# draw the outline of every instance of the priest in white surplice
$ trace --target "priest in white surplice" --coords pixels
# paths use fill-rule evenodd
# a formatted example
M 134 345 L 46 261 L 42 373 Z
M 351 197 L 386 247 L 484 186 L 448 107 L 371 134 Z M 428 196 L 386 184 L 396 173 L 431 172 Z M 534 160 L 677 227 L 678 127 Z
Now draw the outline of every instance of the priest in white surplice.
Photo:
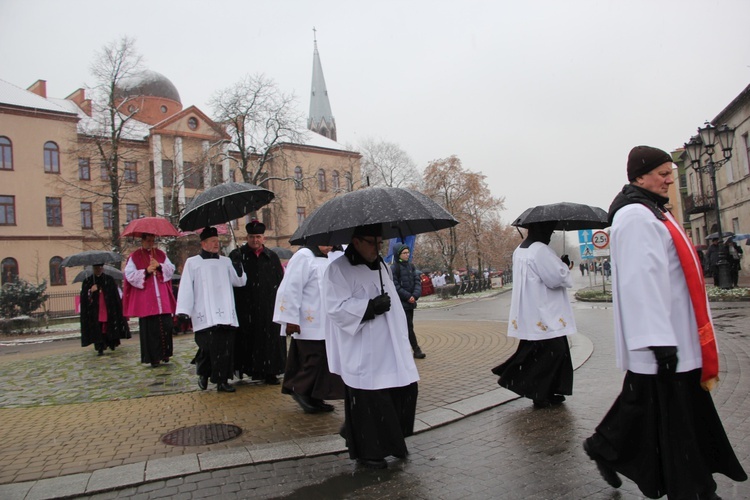
M 346 386 L 345 405 L 345 420 L 341 434 L 346 440 L 350 456 L 363 466 L 373 468 L 387 468 L 386 456 L 404 458 L 408 452 L 404 438 L 413 433 L 419 377 L 409 344 L 406 318 L 388 268 L 378 253 L 382 240 L 379 225 L 357 227 L 343 257 L 336 260 L 329 265 L 324 276 L 323 293 L 327 315 L 326 330 L 326 344 L 330 370 L 342 376 Z
M 201 234 L 201 254 L 186 259 L 179 287 L 176 312 L 180 321 L 186 321 L 190 316 L 195 334 L 195 341 L 199 348 L 194 361 L 198 376 L 200 389 L 205 390 L 209 381 L 216 383 L 218 392 L 235 392 L 235 388 L 227 383 L 233 377 L 232 356 L 235 332 L 238 326 L 232 287 L 241 287 L 246 283 L 247 277 L 242 271 L 241 264 L 233 265 L 230 259 L 219 254 L 219 241 L 216 228 L 208 227 Z
M 305 413 L 315 413 L 333 411 L 335 406 L 325 403 L 325 399 L 344 399 L 344 384 L 340 376 L 329 372 L 326 350 L 324 324 L 325 312 L 323 306 L 321 285 L 324 272 L 329 263 L 328 255 L 332 246 L 311 246 L 299 249 L 288 262 L 284 276 L 276 294 L 273 321 L 281 325 L 281 334 L 292 337 L 289 348 L 282 387 L 282 393 L 291 395 Z

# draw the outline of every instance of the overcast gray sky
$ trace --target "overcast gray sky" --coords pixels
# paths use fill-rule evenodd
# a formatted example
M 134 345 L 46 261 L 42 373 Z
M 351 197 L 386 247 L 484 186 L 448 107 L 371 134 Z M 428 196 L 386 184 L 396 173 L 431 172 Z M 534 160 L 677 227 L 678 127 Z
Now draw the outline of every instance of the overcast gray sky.
M 24 88 L 38 79 L 46 79 L 50 97 L 63 97 L 93 81 L 88 70 L 97 49 L 123 35 L 132 36 L 148 67 L 167 76 L 179 90 L 184 106 L 193 104 L 210 114 L 207 102 L 215 90 L 231 85 L 246 74 L 263 73 L 276 80 L 282 90 L 296 92 L 302 112 L 308 113 L 314 26 L 340 143 L 353 145 L 366 136 L 396 142 L 423 168 L 432 160 L 457 155 L 467 169 L 485 174 L 493 195 L 506 197 L 505 221 L 509 222 L 530 206 L 568 200 L 606 207 L 625 181 L 626 153 L 635 145 L 646 144 L 670 150 L 680 147 L 706 119 L 713 118 L 750 83 L 750 0 L 654 0 L 444 1 L 436 0 L 359 2 L 355 1 L 137 0 L 118 2 L 95 0 L 0 0 L 0 78 Z

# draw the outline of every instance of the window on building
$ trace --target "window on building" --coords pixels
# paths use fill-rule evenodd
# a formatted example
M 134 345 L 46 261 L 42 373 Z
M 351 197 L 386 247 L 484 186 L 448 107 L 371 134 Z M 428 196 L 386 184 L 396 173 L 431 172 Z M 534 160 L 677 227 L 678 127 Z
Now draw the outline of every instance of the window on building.
M 103 227 L 106 229 L 111 229 L 113 224 L 113 220 L 112 205 L 111 203 L 103 203 Z
M 62 226 L 62 213 L 61 198 L 55 197 L 46 197 L 46 204 L 47 226 Z
M 81 202 L 80 205 L 81 221 L 81 225 L 82 229 L 93 229 L 93 210 L 91 202 Z
M 296 166 L 294 172 L 295 189 L 300 190 L 304 189 L 303 188 L 303 174 L 302 169 L 300 166 Z
M 265 224 L 267 230 L 272 230 L 272 223 L 271 210 L 268 208 L 263 208 L 261 212 L 262 216 L 262 220 L 263 224 Z
M 697 241 L 696 239 L 696 244 L 700 245 L 704 243 L 701 238 L 701 229 L 702 228 L 699 227 L 695 228 Z
M 732 231 L 736 234 L 740 232 L 739 218 L 733 218 L 732 221 Z
M 1 264 L 2 270 L 2 284 L 8 283 L 12 283 L 17 281 L 19 273 L 18 264 L 16 260 L 12 257 L 8 257 L 3 259 Z
M 103 181 L 109 181 L 109 173 L 107 165 L 105 162 L 101 162 L 100 165 L 100 179 Z
M 201 189 L 204 187 L 204 183 L 203 174 L 202 170 L 199 165 L 196 165 L 190 162 L 184 162 L 183 166 L 184 180 L 184 184 L 186 188 Z
M 135 219 L 139 217 L 139 204 L 126 204 L 126 222 L 128 223 Z
M 164 187 L 171 187 L 173 184 L 173 174 L 174 166 L 172 160 L 162 160 L 162 181 Z
M 337 170 L 332 171 L 332 186 L 335 192 L 340 190 L 340 179 L 339 174 Z
M 137 162 L 124 162 L 124 173 L 123 178 L 124 182 L 135 184 L 138 182 L 137 169 Z
M 187 122 L 188 126 L 191 130 L 196 130 L 198 127 L 198 120 L 194 117 L 190 117 Z
M 300 226 L 305 219 L 306 217 L 305 207 L 297 207 L 296 213 L 297 217 L 297 222 Z
M 12 149 L 12 144 L 9 138 L 0 135 L 0 170 L 13 170 Z
M 47 173 L 60 173 L 60 167 L 59 148 L 57 144 L 50 141 L 45 143 L 44 148 L 44 171 Z
M 49 263 L 50 279 L 50 286 L 57 286 L 66 285 L 65 272 L 64 268 L 61 266 L 62 258 L 58 256 L 51 258 Z
M 327 191 L 326 173 L 324 169 L 319 169 L 317 175 L 318 185 L 319 191 Z
M 0 195 L 0 225 L 16 225 L 15 212 L 15 196 L 11 195 Z
M 90 162 L 89 158 L 79 158 L 78 160 L 79 176 L 79 180 L 91 180 Z
M 750 175 L 750 140 L 748 133 L 742 134 L 745 149 L 744 168 L 744 175 Z
M 350 172 L 346 172 L 345 175 L 346 191 L 349 192 L 353 191 L 353 186 L 352 175 Z

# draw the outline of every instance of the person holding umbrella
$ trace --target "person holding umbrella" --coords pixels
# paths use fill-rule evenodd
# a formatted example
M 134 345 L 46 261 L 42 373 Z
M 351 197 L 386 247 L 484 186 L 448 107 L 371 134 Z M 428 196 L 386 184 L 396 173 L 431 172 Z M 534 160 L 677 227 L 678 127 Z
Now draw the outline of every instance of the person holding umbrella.
M 123 312 L 126 317 L 139 317 L 139 333 L 141 352 L 141 362 L 156 367 L 162 362 L 168 362 L 173 352 L 173 318 L 176 304 L 171 285 L 171 280 L 175 267 L 164 252 L 154 247 L 155 234 L 141 233 L 141 248 L 135 251 L 129 256 L 125 268 L 123 286 Z
M 234 297 L 231 288 L 244 286 L 247 279 L 239 263 L 233 264 L 230 259 L 219 254 L 220 247 L 217 228 L 207 227 L 200 234 L 201 254 L 186 259 L 181 276 L 176 311 L 181 323 L 185 323 L 191 319 L 195 333 L 195 341 L 199 348 L 193 361 L 199 378 L 198 385 L 201 390 L 206 390 L 209 380 L 217 385 L 217 392 L 235 392 L 235 388 L 228 384 L 228 380 L 233 378 L 232 358 L 236 331 L 239 325 L 235 311 Z
M 408 452 L 404 438 L 413 434 L 419 377 L 409 343 L 406 316 L 399 300 L 391 300 L 398 297 L 388 266 L 383 262 L 379 252 L 382 241 L 382 223 L 356 227 L 343 257 L 329 264 L 323 277 L 323 290 L 324 306 L 327 314 L 326 331 L 326 346 L 330 370 L 342 376 L 345 386 L 345 418 L 341 433 L 346 441 L 350 457 L 357 460 L 360 465 L 370 468 L 387 468 L 386 456 L 404 458 Z
M 104 264 L 94 264 L 92 275 L 84 279 L 80 296 L 81 346 L 85 347 L 92 344 L 100 357 L 106 348 L 114 351 L 122 338 L 130 338 L 130 333 L 127 322 L 123 316 L 122 303 L 117 285 L 112 277 L 104 273 Z
M 674 182 L 672 157 L 666 152 L 649 146 L 637 146 L 630 151 L 627 163 L 628 183 L 616 197 L 609 210 L 611 228 L 612 287 L 615 324 L 615 349 L 618 367 L 625 371 L 622 391 L 591 437 L 584 441 L 583 447 L 609 485 L 617 489 L 622 483 L 618 473 L 631 478 L 646 497 L 656 498 L 666 495 L 671 499 L 718 499 L 713 473 L 721 473 L 738 482 L 748 479 L 730 444 L 709 392 L 719 380 L 718 351 L 700 263 L 694 247 L 682 228 L 667 209 L 669 186 Z
M 499 376 L 498 384 L 522 396 L 532 399 L 534 407 L 542 408 L 563 403 L 566 395 L 572 395 L 573 369 L 567 336 L 577 332 L 575 320 L 566 289 L 572 287 L 571 264 L 567 256 L 558 257 L 548 245 L 558 222 L 557 220 L 526 224 L 528 235 L 513 253 L 513 287 L 507 336 L 521 339 L 517 350 L 507 361 L 492 369 L 492 373 Z

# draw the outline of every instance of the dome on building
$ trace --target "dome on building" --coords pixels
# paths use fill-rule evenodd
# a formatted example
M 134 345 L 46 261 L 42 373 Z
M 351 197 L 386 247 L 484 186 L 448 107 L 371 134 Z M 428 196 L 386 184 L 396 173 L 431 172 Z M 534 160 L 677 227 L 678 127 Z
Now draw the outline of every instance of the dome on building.
M 144 70 L 137 75 L 120 81 L 118 87 L 118 97 L 122 98 L 139 96 L 144 97 L 154 97 L 168 99 L 182 104 L 178 90 L 168 78 L 157 72 L 149 70 Z

